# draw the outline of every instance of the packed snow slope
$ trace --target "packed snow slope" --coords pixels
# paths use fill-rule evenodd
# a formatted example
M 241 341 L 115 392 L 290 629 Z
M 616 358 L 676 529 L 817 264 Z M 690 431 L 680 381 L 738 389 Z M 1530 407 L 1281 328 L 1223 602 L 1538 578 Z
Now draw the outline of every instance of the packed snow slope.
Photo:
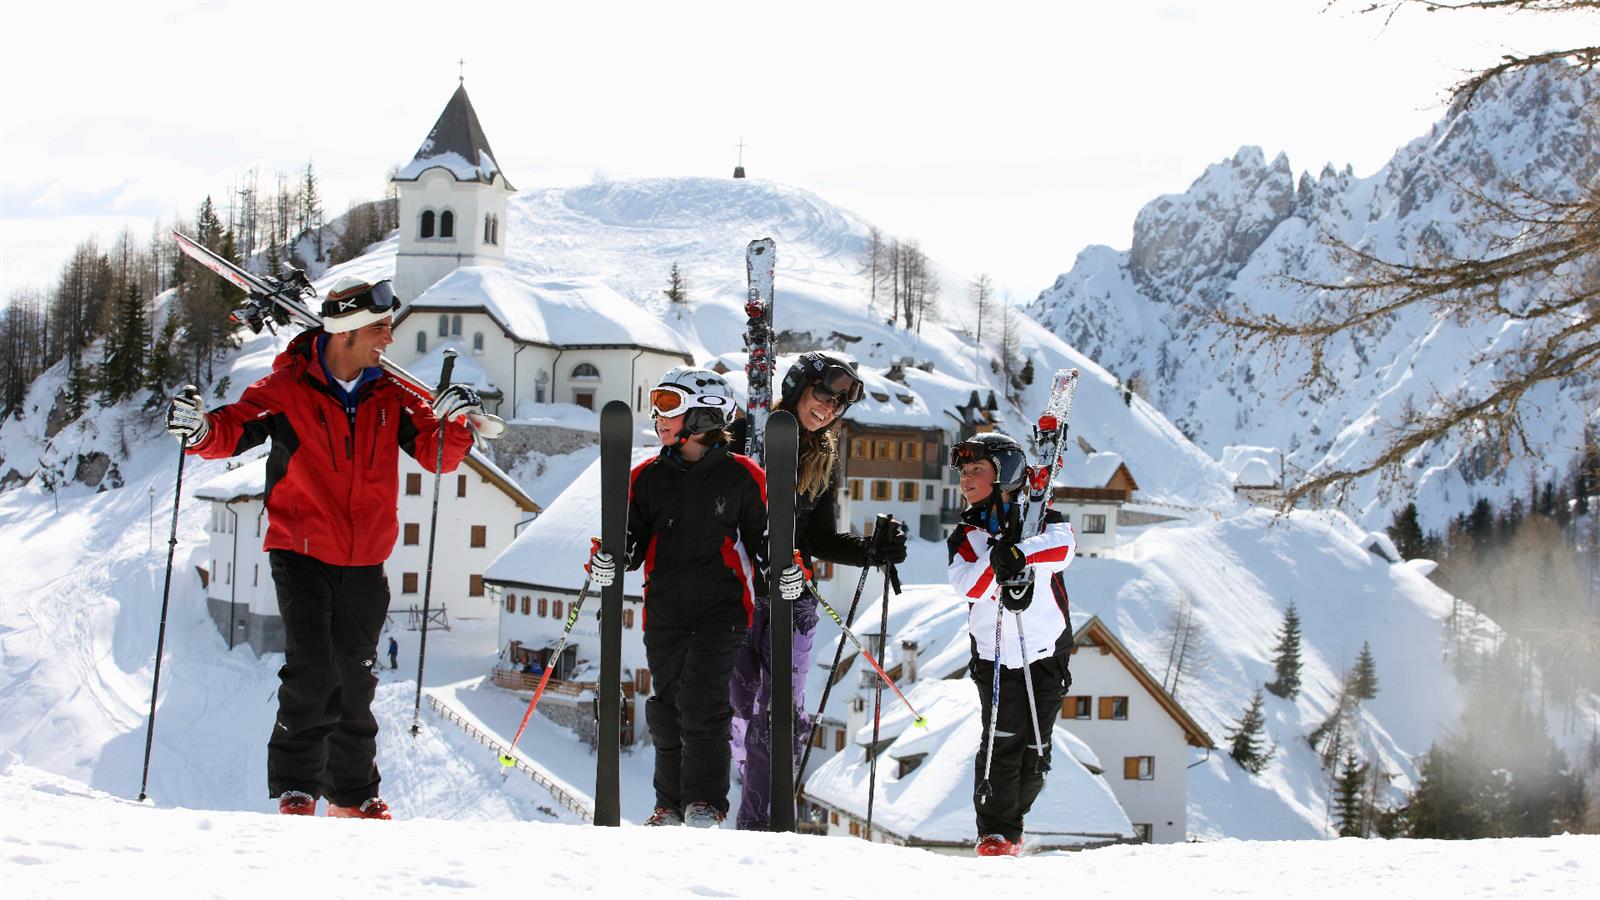
M 683 829 L 569 828 L 529 823 L 495 825 L 422 819 L 384 823 L 282 818 L 249 813 L 153 809 L 29 767 L 0 761 L 0 805 L 12 812 L 0 825 L 0 877 L 8 897 L 470 897 L 501 896 L 884 898 L 1057 897 L 1069 884 L 1071 897 L 1249 897 L 1370 896 L 1577 897 L 1589 894 L 1600 879 L 1600 838 L 1590 836 L 1465 842 L 1367 841 L 1133 845 L 1012 860 L 948 857 L 854 840 Z
M 1092 245 L 1028 308 L 1031 315 L 1079 350 L 1129 382 L 1214 457 L 1231 443 L 1277 447 L 1301 470 L 1351 466 L 1373 457 L 1377 441 L 1408 405 L 1425 412 L 1463 387 L 1483 386 L 1492 373 L 1476 363 L 1482 349 L 1537 344 L 1545 326 L 1508 317 L 1461 321 L 1427 307 L 1412 308 L 1366 332 L 1329 342 L 1323 349 L 1338 385 L 1308 395 L 1291 393 L 1297 360 L 1280 372 L 1269 357 L 1235 351 L 1206 317 L 1216 307 L 1294 319 L 1299 312 L 1332 308 L 1326 295 L 1307 297 L 1284 278 L 1339 284 L 1346 276 L 1330 248 L 1329 237 L 1391 262 L 1417 262 L 1430 252 L 1464 260 L 1486 256 L 1486 241 L 1468 230 L 1476 211 L 1467 196 L 1514 197 L 1514 185 L 1544 198 L 1571 199 L 1600 168 L 1599 73 L 1558 64 L 1513 74 L 1488 85 L 1470 107 L 1454 107 L 1426 134 L 1400 148 L 1389 163 L 1368 178 L 1328 165 L 1318 175 L 1296 174 L 1283 154 L 1268 162 L 1259 147 L 1247 147 L 1207 169 L 1184 194 L 1159 197 L 1139 212 L 1128 251 Z M 1563 479 L 1587 424 L 1600 422 L 1592 387 L 1575 383 L 1561 389 L 1546 385 L 1529 393 L 1524 423 L 1529 441 L 1545 453 L 1500 472 L 1485 471 L 1467 439 L 1457 435 L 1422 447 L 1407 460 L 1400 491 L 1384 498 L 1378 478 L 1364 480 L 1348 507 L 1367 528 L 1381 527 L 1414 492 L 1426 527 L 1442 529 L 1444 519 L 1468 508 L 1474 498 L 1525 493 L 1530 477 Z M 1512 310 L 1535 298 L 1525 293 L 1502 298 Z

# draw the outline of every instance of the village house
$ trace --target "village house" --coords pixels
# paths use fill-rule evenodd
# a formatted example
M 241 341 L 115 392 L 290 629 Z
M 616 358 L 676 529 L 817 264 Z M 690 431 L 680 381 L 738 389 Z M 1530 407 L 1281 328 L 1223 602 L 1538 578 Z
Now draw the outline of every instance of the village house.
M 284 632 L 263 540 L 269 520 L 265 506 L 266 456 L 246 460 L 199 487 L 193 495 L 211 503 L 207 565 L 200 573 L 205 586 L 208 609 L 229 644 L 249 643 L 256 654 L 283 651 Z M 519 525 L 538 514 L 539 507 L 513 480 L 475 449 L 458 468 L 440 479 L 438 529 L 429 606 L 436 623 L 447 625 L 450 612 L 487 615 L 490 608 L 482 572 L 511 541 Z M 428 524 L 432 513 L 434 476 L 408 455 L 400 454 L 398 514 L 400 535 L 385 568 L 391 594 L 390 617 L 402 626 L 419 625 L 427 570 Z

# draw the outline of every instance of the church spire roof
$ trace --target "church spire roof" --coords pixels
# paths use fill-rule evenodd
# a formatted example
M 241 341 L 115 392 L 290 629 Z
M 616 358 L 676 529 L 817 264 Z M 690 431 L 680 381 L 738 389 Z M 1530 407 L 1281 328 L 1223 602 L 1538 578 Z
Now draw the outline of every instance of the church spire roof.
M 415 181 L 426 170 L 437 167 L 447 169 L 457 181 L 473 181 L 492 184 L 497 175 L 507 190 L 514 190 L 499 167 L 462 83 L 453 94 L 428 136 L 417 151 L 413 159 L 394 176 L 394 181 Z

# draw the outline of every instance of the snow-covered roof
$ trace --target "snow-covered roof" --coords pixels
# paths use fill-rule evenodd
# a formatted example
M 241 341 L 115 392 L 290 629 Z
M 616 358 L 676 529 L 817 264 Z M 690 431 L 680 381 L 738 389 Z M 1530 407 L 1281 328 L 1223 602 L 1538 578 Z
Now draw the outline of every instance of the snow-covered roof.
M 266 457 L 262 456 L 231 469 L 205 482 L 194 491 L 194 497 L 224 502 L 264 497 L 266 490 Z
M 928 679 L 915 682 L 907 696 L 927 720 L 926 728 L 914 727 L 910 713 L 892 697 L 886 696 L 880 727 L 882 737 L 894 739 L 878 758 L 878 794 L 874 806 L 874 825 L 908 841 L 974 843 L 977 838 L 971 795 L 973 757 L 981 739 L 981 708 L 976 688 L 967 680 Z M 1078 758 L 1088 749 L 1059 724 L 1053 731 L 1052 768 L 1027 818 L 1027 831 L 1049 845 L 1082 845 L 1134 837 L 1133 826 L 1103 779 L 1088 772 Z M 811 799 L 860 819 L 865 819 L 870 773 L 866 747 L 855 741 L 808 776 L 804 792 Z M 920 764 L 901 777 L 899 760 L 924 754 Z M 869 742 L 871 728 L 863 729 Z
M 415 181 L 427 170 L 441 168 L 447 171 L 458 181 L 471 181 L 492 184 L 497 176 L 508 191 L 514 189 L 498 166 L 463 84 L 453 94 L 439 118 L 411 161 L 393 176 L 393 181 Z
M 467 345 L 458 339 L 447 339 L 434 346 L 425 356 L 409 365 L 407 370 L 425 385 L 435 385 L 439 383 L 446 348 L 457 352 L 456 361 L 452 369 L 451 382 L 468 385 L 481 393 L 499 393 L 500 389 L 490 381 L 486 372 L 467 349 Z
M 250 460 L 205 482 L 193 492 L 196 498 L 227 502 L 239 500 L 264 498 L 266 491 L 266 474 L 267 456 L 263 454 L 260 458 Z M 524 511 L 539 511 L 539 506 L 512 477 L 489 459 L 485 454 L 474 448 L 462 462 L 504 493 Z
M 1087 454 L 1080 460 L 1065 460 L 1056 483 L 1067 487 L 1090 488 L 1105 488 L 1110 482 L 1117 471 L 1125 463 L 1120 453 L 1101 451 Z
M 591 537 L 600 533 L 600 467 L 597 459 L 499 554 L 484 571 L 484 579 L 492 583 L 578 591 L 585 580 L 583 565 L 589 557 Z M 625 596 L 642 600 L 643 578 L 641 570 L 626 573 L 624 580 Z M 655 455 L 659 447 L 634 448 L 633 465 Z
M 1242 445 L 1230 445 L 1223 448 L 1221 464 L 1236 485 L 1251 486 L 1270 486 L 1279 484 L 1282 478 L 1281 465 L 1283 456 L 1279 448 Z
M 495 267 L 460 267 L 436 282 L 408 305 L 406 315 L 420 309 L 484 310 L 516 341 L 560 347 L 596 347 L 609 346 L 641 348 L 688 357 L 688 348 L 679 334 L 602 283 L 589 280 L 527 280 L 506 269 Z

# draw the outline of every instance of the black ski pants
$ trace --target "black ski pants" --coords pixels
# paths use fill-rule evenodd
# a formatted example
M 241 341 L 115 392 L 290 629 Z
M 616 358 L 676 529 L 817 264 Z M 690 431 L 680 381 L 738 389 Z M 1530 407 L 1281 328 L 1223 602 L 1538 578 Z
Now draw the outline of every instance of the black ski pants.
M 645 630 L 644 638 L 647 659 L 656 691 L 646 703 L 646 718 L 655 749 L 654 787 L 657 807 L 681 812 L 688 803 L 707 802 L 725 815 L 729 807 L 732 708 L 730 698 L 730 682 L 735 660 L 749 630 L 744 626 L 720 625 L 694 630 Z
M 382 565 L 343 568 L 284 550 L 271 550 L 269 556 L 285 633 L 285 662 L 280 671 L 279 708 L 268 747 L 268 789 L 273 798 L 294 789 L 342 806 L 356 806 L 378 795 L 380 776 L 375 763 L 377 724 L 371 710 L 376 684 L 377 644 L 390 599 Z
M 1021 840 L 1025 817 L 1043 787 L 1044 777 L 1036 751 L 1026 686 L 1021 668 L 1001 667 L 999 712 L 994 745 L 994 758 L 989 777 L 992 792 L 985 803 L 977 803 L 977 787 L 984 780 L 989 725 L 992 709 L 993 663 L 975 657 L 968 669 L 979 690 L 983 728 L 974 766 L 974 799 L 978 837 L 997 833 L 1014 842 Z M 1044 742 L 1043 759 L 1048 765 L 1054 725 L 1070 681 L 1066 654 L 1037 660 L 1030 665 L 1039 719 L 1039 730 Z

